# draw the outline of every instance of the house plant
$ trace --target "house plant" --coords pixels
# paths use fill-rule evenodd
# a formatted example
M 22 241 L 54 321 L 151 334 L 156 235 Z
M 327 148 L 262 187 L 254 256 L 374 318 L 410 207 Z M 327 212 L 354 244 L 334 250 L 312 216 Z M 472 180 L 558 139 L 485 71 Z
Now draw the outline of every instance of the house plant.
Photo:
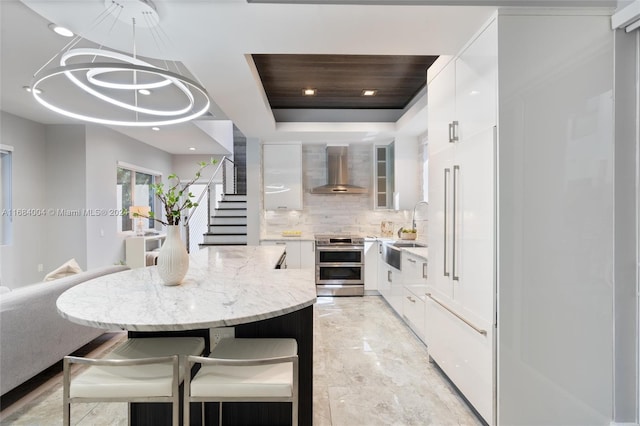
M 208 162 L 199 162 L 200 167 L 193 178 L 185 184 L 181 184 L 179 176 L 173 173 L 168 176 L 168 180 L 175 183 L 166 189 L 163 182 L 153 184 L 152 188 L 160 201 L 163 205 L 166 219 L 161 219 L 150 212 L 148 217 L 167 226 L 167 235 L 158 255 L 157 264 L 158 273 L 165 285 L 177 285 L 181 283 L 188 269 L 189 263 L 189 257 L 186 247 L 181 238 L 179 225 L 182 218 L 182 214 L 192 208 L 197 207 L 198 203 L 193 201 L 194 194 L 189 191 L 189 187 L 199 179 L 204 168 L 217 163 L 213 158 Z M 134 213 L 134 217 L 138 217 L 138 213 Z M 188 221 L 185 217 L 184 226 Z

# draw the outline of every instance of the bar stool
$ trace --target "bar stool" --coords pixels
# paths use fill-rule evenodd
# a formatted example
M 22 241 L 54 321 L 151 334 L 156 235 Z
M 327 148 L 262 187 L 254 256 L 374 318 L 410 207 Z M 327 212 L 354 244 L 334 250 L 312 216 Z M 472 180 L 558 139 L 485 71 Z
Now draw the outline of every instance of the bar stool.
M 296 339 L 287 338 L 230 338 L 221 340 L 208 357 L 194 356 L 187 356 L 185 367 L 189 371 L 194 364 L 201 364 L 201 367 L 192 379 L 185 377 L 184 396 L 183 424 L 189 425 L 189 402 L 219 402 L 219 424 L 222 425 L 222 402 L 292 402 L 292 425 L 298 425 L 298 351 Z M 204 404 L 202 404 L 202 420 L 204 423 Z
M 172 425 L 178 426 L 180 405 L 179 388 L 185 375 L 184 360 L 188 355 L 202 355 L 206 342 L 200 337 L 152 337 L 148 338 L 129 338 L 102 359 L 68 356 L 63 360 L 63 421 L 66 426 L 70 425 L 70 403 L 105 402 L 172 402 Z M 72 379 L 70 374 L 71 364 L 82 364 L 90 366 Z M 186 376 L 190 376 L 189 371 Z

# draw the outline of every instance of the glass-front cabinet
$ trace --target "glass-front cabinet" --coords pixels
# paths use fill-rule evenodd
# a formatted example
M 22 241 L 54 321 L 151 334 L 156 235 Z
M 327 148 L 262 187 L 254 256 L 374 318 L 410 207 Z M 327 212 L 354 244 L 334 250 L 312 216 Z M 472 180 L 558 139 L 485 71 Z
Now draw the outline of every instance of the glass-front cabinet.
M 375 194 L 374 207 L 377 209 L 393 209 L 393 194 L 395 185 L 394 180 L 394 142 L 387 145 L 377 145 L 374 147 L 375 155 Z

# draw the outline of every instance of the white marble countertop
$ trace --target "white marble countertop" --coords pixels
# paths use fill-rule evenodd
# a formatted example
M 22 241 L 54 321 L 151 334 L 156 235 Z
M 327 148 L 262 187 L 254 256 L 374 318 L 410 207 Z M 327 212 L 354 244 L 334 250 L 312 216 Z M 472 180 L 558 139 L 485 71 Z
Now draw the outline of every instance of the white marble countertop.
M 293 236 L 284 236 L 281 234 L 269 234 L 260 236 L 260 241 L 270 241 L 274 240 L 281 241 L 279 240 L 290 241 L 315 241 L 315 236 L 310 234 L 304 234 Z
M 426 260 L 428 260 L 428 248 L 426 247 L 403 247 L 402 249 L 406 251 L 407 252 L 422 258 Z
M 165 331 L 198 329 L 236 325 L 271 318 L 292 312 L 314 304 L 316 300 L 315 278 L 313 269 L 274 269 L 283 250 L 281 246 L 223 246 L 205 248 L 191 255 L 189 270 L 182 284 L 177 286 L 166 286 L 162 284 L 155 267 L 138 268 L 96 278 L 76 286 L 64 292 L 57 300 L 58 313 L 75 323 L 112 330 L 122 329 L 132 331 Z

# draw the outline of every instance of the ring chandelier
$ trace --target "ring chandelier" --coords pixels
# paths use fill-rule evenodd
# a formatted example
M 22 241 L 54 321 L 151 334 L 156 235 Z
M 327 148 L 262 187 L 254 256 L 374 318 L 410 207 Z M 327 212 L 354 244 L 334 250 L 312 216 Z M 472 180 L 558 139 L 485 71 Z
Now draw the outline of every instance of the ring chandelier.
M 55 112 L 72 118 L 99 124 L 119 126 L 147 127 L 169 125 L 190 121 L 206 113 L 210 106 L 210 99 L 204 87 L 198 82 L 179 73 L 176 66 L 175 72 L 136 57 L 135 34 L 136 24 L 139 19 L 143 26 L 153 30 L 159 21 L 155 5 L 149 0 L 118 3 L 112 0 L 105 0 L 106 10 L 95 19 L 101 23 L 110 15 L 122 21 L 133 23 L 133 56 L 100 48 L 75 48 L 82 39 L 79 35 L 35 73 L 31 83 L 31 92 L 37 102 Z M 59 57 L 59 66 L 48 69 L 44 68 Z M 157 41 L 161 35 L 157 30 L 152 36 Z

